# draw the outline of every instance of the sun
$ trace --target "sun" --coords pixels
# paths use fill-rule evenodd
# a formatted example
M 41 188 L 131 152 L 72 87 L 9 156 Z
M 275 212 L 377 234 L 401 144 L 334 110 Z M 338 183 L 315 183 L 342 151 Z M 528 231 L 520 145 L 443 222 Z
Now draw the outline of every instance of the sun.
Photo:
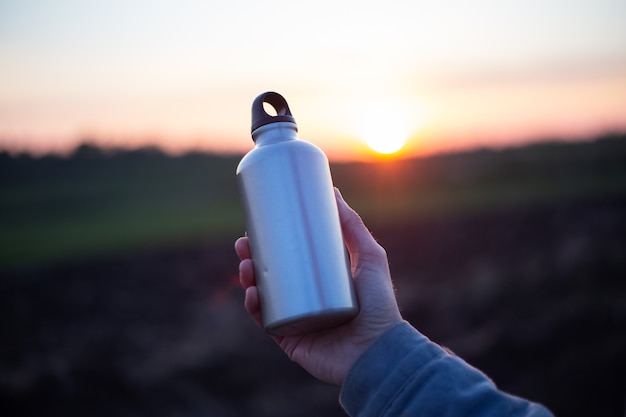
M 362 126 L 362 137 L 366 144 L 374 151 L 380 154 L 389 155 L 393 154 L 401 150 L 406 143 L 408 135 L 405 121 L 402 112 L 397 111 L 391 106 L 387 106 L 382 103 L 369 106 L 363 113 Z

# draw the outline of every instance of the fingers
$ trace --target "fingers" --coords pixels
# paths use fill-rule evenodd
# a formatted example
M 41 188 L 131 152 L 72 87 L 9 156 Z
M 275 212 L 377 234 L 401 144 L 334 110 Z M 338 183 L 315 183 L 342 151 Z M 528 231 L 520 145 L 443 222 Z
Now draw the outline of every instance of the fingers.
M 259 326 L 263 327 L 259 296 L 254 273 L 252 261 L 248 258 L 241 261 L 239 267 L 239 276 L 241 284 L 245 290 L 244 306 L 249 314 Z
M 242 260 L 251 258 L 251 257 L 248 239 L 247 237 L 241 237 L 236 240 L 234 247 L 235 245 L 235 250 L 241 261 Z
M 250 287 L 256 285 L 256 282 L 252 260 L 248 258 L 249 259 L 244 259 L 240 262 L 239 267 L 239 277 L 240 283 L 245 290 Z
M 258 290 L 257 286 L 251 286 L 246 289 L 244 303 L 246 309 L 249 314 L 259 326 L 263 327 Z
M 235 241 L 235 250 L 241 260 L 239 266 L 239 280 L 241 285 L 246 291 L 246 308 L 251 307 L 250 313 L 258 309 L 258 300 L 254 270 L 253 264 L 251 258 L 248 240 L 248 237 L 241 237 Z
M 235 250 L 240 259 L 239 270 L 239 277 L 240 283 L 245 290 L 245 294 L 244 305 L 247 311 L 254 320 L 262 327 L 262 318 L 258 290 L 256 286 L 256 280 L 247 237 L 240 237 L 235 243 Z
M 241 285 L 245 289 L 256 284 L 253 265 L 249 245 L 248 237 L 239 237 L 234 244 L 235 250 L 240 259 L 239 270 L 239 276 Z
M 241 237 L 235 241 L 235 250 L 241 261 L 239 265 L 239 277 L 240 283 L 244 289 L 246 289 L 257 284 L 256 282 L 253 265 L 251 258 L 248 237 Z

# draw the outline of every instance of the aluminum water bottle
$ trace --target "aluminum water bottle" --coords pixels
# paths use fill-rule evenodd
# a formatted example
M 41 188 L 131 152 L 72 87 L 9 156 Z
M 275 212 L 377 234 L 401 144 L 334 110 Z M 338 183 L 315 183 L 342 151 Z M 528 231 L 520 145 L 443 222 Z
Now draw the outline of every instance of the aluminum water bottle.
M 247 230 L 261 304 L 264 325 L 267 331 L 275 335 L 292 335 L 308 333 L 335 326 L 351 319 L 359 312 L 351 277 L 348 255 L 344 245 L 328 160 L 324 153 L 316 146 L 298 138 L 296 124 L 285 99 L 276 92 L 266 92 L 255 99 L 252 106 L 252 138 L 256 145 L 239 163 L 237 173 L 245 214 Z M 264 110 L 264 103 L 271 105 L 277 113 L 271 116 Z

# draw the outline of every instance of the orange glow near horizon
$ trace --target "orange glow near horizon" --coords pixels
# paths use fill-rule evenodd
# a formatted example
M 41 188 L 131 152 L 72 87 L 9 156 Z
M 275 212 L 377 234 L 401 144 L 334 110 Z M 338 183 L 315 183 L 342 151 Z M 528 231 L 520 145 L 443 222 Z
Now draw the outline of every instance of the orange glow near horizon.
M 425 155 L 481 147 L 517 146 L 525 142 L 544 139 L 575 140 L 609 132 L 626 130 L 626 74 L 608 77 L 548 83 L 544 82 L 502 83 L 431 88 L 416 92 L 407 91 L 404 97 L 396 92 L 380 93 L 372 99 L 354 91 L 303 93 L 288 87 L 280 91 L 287 99 L 298 123 L 301 138 L 317 144 L 333 161 L 370 160 L 380 159 L 367 144 L 368 134 L 385 142 L 395 137 L 405 141 L 398 152 L 391 154 L 391 159 Z M 259 90 L 248 92 L 224 93 L 223 101 L 210 96 L 187 100 L 115 100 L 103 103 L 88 102 L 84 105 L 68 103 L 31 109 L 24 106 L 0 106 L 0 148 L 15 153 L 25 151 L 39 155 L 52 152 L 66 154 L 83 141 L 88 140 L 104 147 L 133 148 L 156 145 L 169 153 L 178 154 L 194 150 L 241 155 L 254 147 L 249 132 L 249 106 Z
M 284 92 L 298 124 L 300 137 L 316 144 L 334 161 L 394 159 L 482 147 L 516 146 L 527 142 L 545 139 L 556 140 L 578 140 L 609 132 L 626 130 L 626 76 L 574 83 L 504 85 L 441 89 L 417 97 L 379 94 L 375 100 L 365 100 L 359 95 L 301 95 Z M 120 103 L 121 115 L 104 106 L 100 113 L 89 107 L 71 109 L 60 106 L 3 118 L 0 107 L 0 149 L 15 153 L 24 151 L 39 155 L 50 153 L 68 154 L 85 139 L 102 147 L 125 148 L 156 146 L 171 154 L 179 154 L 194 150 L 230 154 L 244 154 L 254 146 L 249 133 L 249 107 L 257 92 L 222 103 L 224 108 L 215 105 L 213 97 L 179 107 L 169 103 Z M 383 145 L 395 137 L 403 145 L 387 157 L 375 152 L 377 146 L 367 142 L 380 139 Z M 68 113 L 84 121 L 74 128 Z
M 334 161 L 382 159 L 371 148 L 388 152 L 401 147 L 387 158 L 401 158 L 480 147 L 505 147 L 543 139 L 575 140 L 611 131 L 626 131 L 626 39 L 623 35 L 626 3 L 618 0 L 572 3 L 565 0 L 556 0 L 548 6 L 541 2 L 483 0 L 471 3 L 455 0 L 450 3 L 399 1 L 392 10 L 380 3 L 319 1 L 310 4 L 273 1 L 262 7 L 250 0 L 234 0 L 225 3 L 186 1 L 175 4 L 161 0 L 100 4 L 61 0 L 31 6 L 29 2 L 0 2 L 0 151 L 67 154 L 86 139 L 100 146 L 130 148 L 155 145 L 174 155 L 194 150 L 242 155 L 253 147 L 250 135 L 250 106 L 256 95 L 272 89 L 285 96 L 298 123 L 300 136 L 318 145 Z M 279 38 L 281 45 L 267 46 Z M 394 148 L 379 148 L 397 142 Z

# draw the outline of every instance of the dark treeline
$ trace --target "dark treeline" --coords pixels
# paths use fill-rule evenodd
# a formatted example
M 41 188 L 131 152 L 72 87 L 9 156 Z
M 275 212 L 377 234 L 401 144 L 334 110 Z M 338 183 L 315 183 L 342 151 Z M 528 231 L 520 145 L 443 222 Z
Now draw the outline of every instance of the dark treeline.
M 402 182 L 417 186 L 435 182 L 439 185 L 446 184 L 452 185 L 475 181 L 499 181 L 504 176 L 509 179 L 532 178 L 539 180 L 552 177 L 573 175 L 577 177 L 602 173 L 613 174 L 624 169 L 624 161 L 626 157 L 626 131 L 602 135 L 585 141 L 544 141 L 523 146 L 499 149 L 483 148 L 461 152 L 438 154 L 429 156 L 370 163 L 331 163 L 338 184 L 349 183 L 351 188 L 370 187 L 371 183 L 363 180 L 371 176 L 383 174 L 393 165 L 393 170 L 397 178 L 402 178 Z M 84 171 L 107 167 L 119 170 L 130 169 L 134 172 L 156 164 L 161 168 L 168 163 L 172 165 L 200 164 L 211 167 L 212 174 L 226 177 L 236 166 L 242 155 L 225 155 L 201 152 L 191 152 L 175 156 L 169 155 L 157 147 L 146 147 L 134 149 L 103 148 L 85 141 L 67 156 L 52 154 L 37 157 L 26 153 L 14 155 L 0 150 L 0 183 L 12 183 L 45 177 L 74 176 Z M 372 169 L 372 165 L 379 165 L 379 169 Z
M 451 185 L 472 182 L 489 182 L 500 181 L 504 178 L 512 181 L 533 178 L 539 180 L 561 176 L 573 175 L 579 177 L 591 174 L 623 172 L 626 158 L 626 132 L 604 135 L 589 141 L 573 142 L 541 142 L 519 147 L 496 149 L 483 148 L 464 152 L 435 155 L 426 157 L 393 161 L 395 175 L 414 186 L 426 185 L 436 179 L 437 185 L 447 184 Z M 338 170 L 340 175 L 349 175 L 356 179 L 372 173 L 379 174 L 385 170 L 373 171 L 366 164 L 343 164 Z M 361 185 L 366 188 L 370 186 L 366 181 L 361 181 Z
M 472 159 L 477 166 L 496 155 L 503 156 L 517 155 L 518 160 L 542 158 L 540 159 L 562 158 L 564 154 L 575 155 L 582 159 L 588 159 L 595 155 L 602 156 L 622 154 L 626 153 L 626 131 L 624 132 L 612 132 L 577 141 L 555 140 L 536 141 L 526 145 L 500 148 L 491 148 L 485 147 L 463 151 L 441 153 L 422 157 L 394 160 L 395 164 L 401 161 L 405 163 L 416 160 L 430 160 L 435 161 L 448 160 L 456 162 L 463 162 Z M 5 150 L 0 149 L 0 162 L 5 163 L 12 160 L 17 162 L 36 161 L 74 161 L 119 158 L 131 160 L 139 160 L 165 158 L 181 159 L 203 157 L 211 157 L 231 159 L 240 159 L 242 154 L 219 154 L 193 150 L 183 154 L 174 156 L 168 154 L 157 146 L 147 146 L 131 149 L 102 147 L 86 139 L 67 155 L 63 155 L 52 153 L 37 156 L 24 152 L 14 154 Z
M 236 159 L 241 157 L 193 152 L 178 156 L 171 156 L 156 147 L 147 147 L 131 150 L 102 148 L 89 143 L 83 143 L 67 156 L 52 154 L 41 156 L 35 156 L 25 153 L 14 155 L 0 151 L 0 183 L 31 180 L 40 178 L 43 173 L 46 177 L 71 176 L 87 171 L 96 171 L 101 168 L 107 167 L 122 171 L 130 166 L 135 171 L 151 166 L 159 166 L 159 170 L 166 164 L 209 162 L 211 166 L 220 166 L 224 164 L 230 167 Z M 110 170 L 109 174 L 113 175 L 117 173 Z

